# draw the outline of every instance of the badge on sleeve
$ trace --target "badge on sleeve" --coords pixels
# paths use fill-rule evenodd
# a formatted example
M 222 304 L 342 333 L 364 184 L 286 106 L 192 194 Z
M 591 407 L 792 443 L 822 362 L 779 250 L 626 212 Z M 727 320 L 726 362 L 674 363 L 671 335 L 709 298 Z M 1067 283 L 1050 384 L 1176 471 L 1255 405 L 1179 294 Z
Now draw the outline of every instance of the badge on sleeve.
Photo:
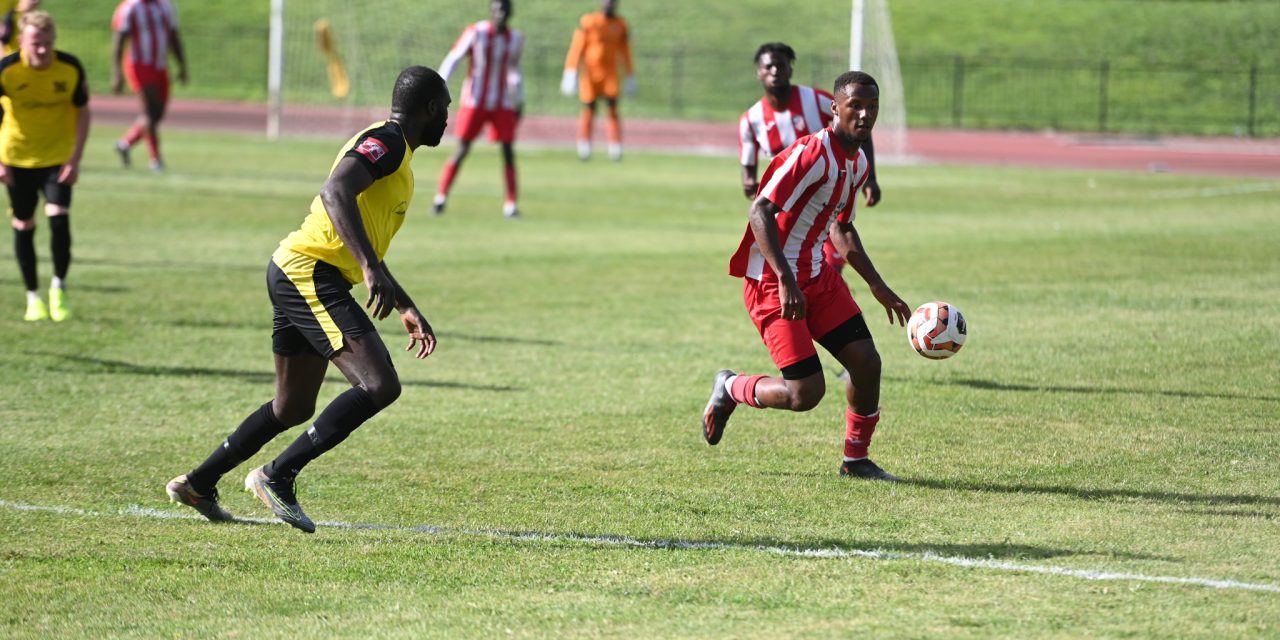
M 388 149 L 384 143 L 373 137 L 367 137 L 356 147 L 356 151 L 366 157 L 370 162 L 375 163 L 387 153 Z

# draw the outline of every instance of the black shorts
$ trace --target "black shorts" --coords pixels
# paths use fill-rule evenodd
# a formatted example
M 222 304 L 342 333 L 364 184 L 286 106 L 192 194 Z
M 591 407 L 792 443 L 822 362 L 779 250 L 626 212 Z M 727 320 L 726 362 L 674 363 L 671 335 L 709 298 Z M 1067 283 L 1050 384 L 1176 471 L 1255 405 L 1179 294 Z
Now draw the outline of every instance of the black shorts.
M 70 209 L 71 200 L 71 186 L 57 182 L 62 165 L 57 166 L 31 169 L 30 168 L 8 167 L 9 172 L 13 179 L 13 186 L 7 186 L 11 216 L 16 219 L 26 221 L 33 217 L 42 192 L 47 203 Z
M 355 337 L 377 332 L 373 322 L 350 293 L 352 286 L 334 266 L 307 256 L 281 249 L 273 257 L 267 269 L 267 285 L 274 312 L 272 340 L 274 353 L 286 357 L 312 354 L 330 358 L 344 346 L 344 337 Z

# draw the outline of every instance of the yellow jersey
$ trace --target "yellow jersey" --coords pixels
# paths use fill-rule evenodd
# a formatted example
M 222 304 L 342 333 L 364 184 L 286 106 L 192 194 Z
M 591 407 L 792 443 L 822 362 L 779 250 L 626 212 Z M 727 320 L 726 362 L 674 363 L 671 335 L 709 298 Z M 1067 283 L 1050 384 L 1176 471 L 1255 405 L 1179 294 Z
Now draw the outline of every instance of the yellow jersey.
M 0 161 L 9 166 L 24 168 L 42 168 L 60 165 L 70 159 L 75 145 L 78 110 L 87 106 L 89 97 L 83 68 L 75 56 L 56 50 L 49 68 L 35 69 L 29 66 L 21 52 L 0 59 L 0 105 L 5 113 L 0 129 Z
M 344 157 L 353 157 L 368 169 L 376 181 L 356 198 L 363 225 L 379 261 L 383 259 L 392 238 L 402 226 L 414 192 L 414 177 L 411 166 L 412 152 L 399 125 L 392 121 L 384 121 L 370 126 L 347 142 L 333 162 L 330 174 Z M 310 212 L 299 229 L 288 236 L 279 244 L 281 248 L 311 257 L 337 267 L 349 283 L 356 284 L 363 281 L 362 270 L 336 231 L 321 199 L 318 195 L 312 202 Z

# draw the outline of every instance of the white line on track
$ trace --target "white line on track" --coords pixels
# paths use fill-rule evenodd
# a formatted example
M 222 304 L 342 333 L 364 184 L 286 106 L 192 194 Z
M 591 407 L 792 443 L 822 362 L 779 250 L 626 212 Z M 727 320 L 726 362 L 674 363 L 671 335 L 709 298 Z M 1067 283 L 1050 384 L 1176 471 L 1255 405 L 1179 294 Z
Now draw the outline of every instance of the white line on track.
M 1280 182 L 1255 182 L 1219 187 L 1193 188 L 1158 191 L 1152 193 L 1150 197 L 1159 199 L 1170 198 L 1204 198 L 1242 195 L 1280 191 Z
M 1097 581 L 1128 581 L 1199 586 L 1212 588 L 1280 593 L 1280 584 L 1250 583 L 1226 579 L 1150 575 L 1027 564 L 980 558 L 941 555 L 930 552 L 906 552 L 839 548 L 807 548 L 751 545 L 715 542 L 671 540 L 642 540 L 619 536 L 595 536 L 564 533 L 521 532 L 486 529 L 458 529 L 426 525 L 408 526 L 371 523 L 352 523 L 337 521 L 316 522 L 318 527 L 354 530 L 387 530 L 439 535 L 470 536 L 513 541 L 568 542 L 595 545 L 680 550 L 751 551 L 798 558 L 853 558 L 914 561 L 990 570 L 1045 574 Z M 51 513 L 94 518 L 114 516 L 204 521 L 200 516 L 132 505 L 112 513 L 97 512 L 73 507 L 36 505 L 0 500 L 0 508 L 16 511 Z M 280 524 L 279 520 L 260 518 L 236 518 L 236 521 L 263 524 Z

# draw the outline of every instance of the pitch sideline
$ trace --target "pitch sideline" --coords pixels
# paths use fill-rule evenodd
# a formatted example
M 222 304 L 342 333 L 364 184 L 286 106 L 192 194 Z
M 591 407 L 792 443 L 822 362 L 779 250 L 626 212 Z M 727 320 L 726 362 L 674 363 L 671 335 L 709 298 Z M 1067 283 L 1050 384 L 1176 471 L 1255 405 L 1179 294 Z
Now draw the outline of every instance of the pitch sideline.
M 516 541 L 572 542 L 592 545 L 684 550 L 752 551 L 790 557 L 811 558 L 858 558 L 882 560 L 907 560 L 989 570 L 1044 574 L 1096 581 L 1128 581 L 1199 586 L 1212 588 L 1280 593 L 1280 585 L 1211 578 L 1164 576 L 1077 569 L 1047 565 L 1025 564 L 988 559 L 941 555 L 930 552 L 905 552 L 838 548 L 805 548 L 747 545 L 727 543 L 672 540 L 641 540 L 620 536 L 595 536 L 560 533 L 520 532 L 489 529 L 458 529 L 424 525 L 411 526 L 333 521 L 317 521 L 317 527 L 356 530 L 387 530 L 412 532 L 433 535 L 457 535 Z M 131 517 L 204 521 L 200 516 L 131 505 L 110 514 L 71 507 L 29 504 L 0 500 L 0 507 L 12 511 L 38 512 L 89 517 Z M 262 524 L 281 524 L 277 519 L 236 517 L 235 521 Z

